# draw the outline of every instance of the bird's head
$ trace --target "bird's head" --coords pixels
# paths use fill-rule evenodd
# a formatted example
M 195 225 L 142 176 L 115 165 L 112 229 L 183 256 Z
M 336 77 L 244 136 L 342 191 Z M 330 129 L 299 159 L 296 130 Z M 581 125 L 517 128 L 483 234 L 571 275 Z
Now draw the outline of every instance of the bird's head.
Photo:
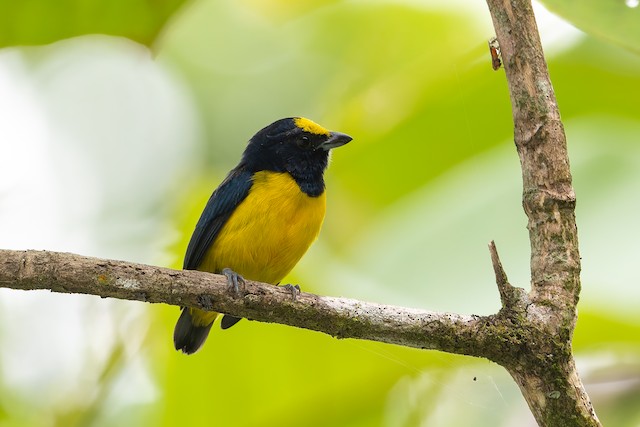
M 279 172 L 288 172 L 296 177 L 300 175 L 323 173 L 327 165 L 330 150 L 346 144 L 352 140 L 351 136 L 338 132 L 330 131 L 308 119 L 299 117 L 281 119 L 269 125 L 258 132 L 251 138 L 243 155 L 242 163 L 252 171 L 269 170 Z

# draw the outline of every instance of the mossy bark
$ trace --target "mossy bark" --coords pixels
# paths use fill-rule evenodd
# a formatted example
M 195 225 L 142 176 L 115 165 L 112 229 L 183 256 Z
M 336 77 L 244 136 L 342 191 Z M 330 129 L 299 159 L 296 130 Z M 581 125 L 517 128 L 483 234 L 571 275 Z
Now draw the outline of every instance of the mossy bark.
M 531 247 L 531 287 L 525 312 L 518 316 L 518 329 L 524 331 L 527 348 L 503 363 L 519 386 L 540 426 L 599 426 L 600 424 L 577 373 L 571 350 L 571 341 L 577 317 L 576 307 L 580 291 L 580 260 L 575 213 L 575 194 L 573 189 L 565 133 L 544 56 L 530 0 L 487 0 L 499 44 L 510 93 L 514 124 L 514 140 L 521 162 L 523 185 L 523 206 L 528 218 L 528 225 Z

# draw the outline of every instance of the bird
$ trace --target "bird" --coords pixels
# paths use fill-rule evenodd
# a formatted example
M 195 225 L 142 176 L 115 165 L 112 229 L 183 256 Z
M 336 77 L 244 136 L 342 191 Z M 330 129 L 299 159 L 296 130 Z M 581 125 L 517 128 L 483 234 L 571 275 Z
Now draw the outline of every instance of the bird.
M 278 120 L 258 131 L 248 142 L 239 162 L 212 193 L 196 225 L 186 250 L 183 269 L 225 274 L 230 289 L 238 290 L 238 283 L 245 279 L 277 285 L 295 266 L 318 236 L 325 216 L 326 202 L 324 174 L 329 162 L 331 150 L 349 143 L 353 138 L 346 134 L 329 130 L 305 117 L 291 117 Z M 185 354 L 192 354 L 199 350 L 207 338 L 210 330 L 219 313 L 184 307 L 174 330 L 174 347 Z M 227 329 L 242 319 L 224 313 L 220 324 L 222 329 Z M 295 296 L 293 287 L 287 285 Z

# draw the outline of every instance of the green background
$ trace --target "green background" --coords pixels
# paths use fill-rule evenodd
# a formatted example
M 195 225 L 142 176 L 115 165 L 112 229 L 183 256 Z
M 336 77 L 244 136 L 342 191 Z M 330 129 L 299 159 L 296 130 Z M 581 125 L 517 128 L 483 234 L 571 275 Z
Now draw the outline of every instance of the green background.
M 60 250 L 179 268 L 192 229 L 210 193 L 236 162 L 252 133 L 280 117 L 303 116 L 355 137 L 352 143 L 335 151 L 327 175 L 328 213 L 319 239 L 287 279 L 308 292 L 436 310 L 489 315 L 500 308 L 486 244 L 495 239 L 511 283 L 528 287 L 529 244 L 521 198 L 519 162 L 512 141 L 512 121 L 504 71 L 493 72 L 486 42 L 493 34 L 489 13 L 483 2 L 300 1 L 90 1 L 0 0 L 0 230 L 0 247 Z M 173 351 L 171 338 L 178 308 L 77 296 L 0 290 L 0 426 L 196 426 L 513 426 L 534 425 L 526 404 L 506 372 L 489 361 L 369 342 L 335 339 L 318 333 L 277 325 L 245 321 L 224 333 L 215 326 L 203 351 L 188 357 Z M 571 2 L 556 0 L 543 3 L 587 34 L 555 19 L 536 4 L 550 71 L 566 130 L 578 203 L 577 214 L 583 264 L 583 289 L 574 345 L 578 368 L 604 425 L 637 426 L 640 422 L 639 224 L 640 139 L 640 11 L 629 2 L 603 9 L 601 1 Z

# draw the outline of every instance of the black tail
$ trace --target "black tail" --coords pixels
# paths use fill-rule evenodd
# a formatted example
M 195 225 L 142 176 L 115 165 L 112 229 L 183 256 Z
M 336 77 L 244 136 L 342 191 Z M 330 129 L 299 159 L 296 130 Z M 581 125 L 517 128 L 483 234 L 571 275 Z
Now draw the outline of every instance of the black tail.
M 194 354 L 202 345 L 206 339 L 213 323 L 205 326 L 195 326 L 189 308 L 183 308 L 180 318 L 179 318 L 174 331 L 174 344 L 176 349 L 186 354 Z
M 240 318 L 225 314 L 222 319 L 221 322 L 221 329 L 227 329 L 233 326 L 243 318 Z

